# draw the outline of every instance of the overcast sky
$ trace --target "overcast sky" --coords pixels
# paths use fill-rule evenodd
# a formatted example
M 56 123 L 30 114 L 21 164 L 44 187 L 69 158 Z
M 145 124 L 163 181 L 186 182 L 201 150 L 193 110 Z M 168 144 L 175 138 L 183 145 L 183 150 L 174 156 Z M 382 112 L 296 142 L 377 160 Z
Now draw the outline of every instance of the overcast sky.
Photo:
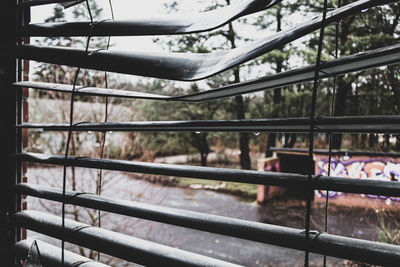
M 166 12 L 164 4 L 168 2 L 172 2 L 172 0 L 147 0 L 143 1 L 133 0 L 112 0 L 112 3 L 114 11 L 115 19 L 128 19 L 144 17 L 156 17 L 165 15 Z M 152 37 L 146 36 L 141 36 L 139 37 L 112 37 L 111 41 L 115 45 L 110 49 L 127 50 L 161 51 L 161 47 L 151 41 Z M 210 1 L 208 0 L 178 0 L 179 6 L 179 11 L 173 16 L 189 16 L 192 14 L 197 14 L 201 10 L 205 8 Z M 34 7 L 33 6 L 31 22 L 34 23 L 39 23 L 44 21 L 47 17 L 51 16 L 55 4 L 42 6 Z M 270 32 L 267 31 L 257 31 L 251 26 L 243 26 L 243 24 L 236 24 L 241 26 L 235 28 L 241 36 L 254 39 L 261 38 Z M 111 14 L 108 0 L 95 0 L 103 9 L 104 18 L 111 18 Z M 73 6 L 65 11 L 68 20 L 71 20 L 71 13 Z M 247 16 L 247 18 L 257 16 L 257 14 Z M 81 5 L 85 5 L 83 2 Z
M 126 19 L 143 16 L 154 16 L 160 14 L 163 8 L 162 1 L 156 0 L 137 1 L 133 0 L 112 0 L 115 19 Z M 137 50 L 154 51 L 158 51 L 162 49 L 152 42 L 150 37 L 139 38 L 137 37 L 112 37 L 112 43 L 114 44 L 112 49 L 127 50 L 133 49 L 133 43 Z M 41 22 L 52 14 L 55 5 L 47 5 L 45 6 L 36 7 L 32 9 L 32 23 Z M 108 0 L 97 0 L 98 4 L 103 8 L 104 18 L 111 18 L 111 14 L 108 2 Z M 68 16 L 73 7 L 66 9 L 66 13 Z M 84 6 L 84 3 L 80 4 Z M 124 41 L 120 40 L 124 38 Z
M 165 15 L 166 11 L 164 5 L 166 2 L 170 2 L 173 0 L 112 0 L 115 19 L 128 19 L 144 17 L 156 17 Z M 136 37 L 111 37 L 112 47 L 109 49 L 116 50 L 135 50 L 151 52 L 152 51 L 163 51 L 160 45 L 153 43 L 151 36 L 140 36 Z M 208 0 L 178 0 L 179 4 L 179 11 L 174 16 L 196 14 L 207 6 L 211 2 Z M 31 19 L 31 23 L 41 23 L 53 13 L 54 4 L 32 8 Z M 266 30 L 257 30 L 251 26 L 243 26 L 243 24 L 236 24 L 235 29 L 243 36 L 254 39 L 262 38 L 271 33 Z M 95 0 L 103 9 L 104 19 L 111 18 L 111 14 L 108 0 Z M 66 9 L 67 20 L 72 21 L 71 12 L 73 7 Z M 255 70 L 251 75 L 246 75 L 246 79 L 259 77 Z M 293 21 L 300 22 L 304 17 L 296 14 L 296 20 L 291 20 L 287 19 L 288 22 Z M 255 18 L 257 14 L 247 16 L 247 18 Z M 267 70 L 263 67 L 262 74 Z M 85 5 L 83 2 L 79 5 Z M 239 41 L 239 46 L 241 45 Z
M 112 0 L 112 4 L 113 6 L 115 19 L 128 19 L 144 17 L 155 17 L 165 15 L 164 3 L 169 2 L 165 0 L 147 0 L 143 1 L 133 0 Z M 110 49 L 127 50 L 159 51 L 162 50 L 160 46 L 152 42 L 152 37 L 146 36 L 142 37 L 112 37 L 113 47 Z M 185 1 L 180 1 L 178 15 L 180 14 L 185 15 L 196 14 L 201 7 L 204 6 L 206 1 L 190 0 L 183 0 Z M 51 16 L 55 5 L 49 5 L 34 7 L 32 9 L 32 15 L 31 22 L 36 23 L 43 22 L 47 17 Z M 108 0 L 98 0 L 96 1 L 103 9 L 103 14 L 105 18 L 111 18 L 111 14 Z M 69 16 L 73 8 L 73 7 L 66 9 L 67 18 Z

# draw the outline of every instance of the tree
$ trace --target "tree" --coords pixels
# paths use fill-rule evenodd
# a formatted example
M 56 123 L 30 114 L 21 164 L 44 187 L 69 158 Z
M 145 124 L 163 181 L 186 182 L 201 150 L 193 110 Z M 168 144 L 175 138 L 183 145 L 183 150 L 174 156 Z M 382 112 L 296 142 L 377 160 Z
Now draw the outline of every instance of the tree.
M 158 38 L 153 41 L 166 44 L 169 50 L 177 52 L 183 52 L 208 53 L 220 49 L 232 49 L 236 47 L 238 41 L 243 39 L 239 36 L 234 27 L 234 23 L 229 23 L 228 25 L 217 30 L 211 32 L 195 34 L 190 34 L 177 37 L 171 37 L 168 42 Z M 237 67 L 218 75 L 207 82 L 210 87 L 220 86 L 222 84 L 215 84 L 215 80 L 223 83 L 224 84 L 236 83 L 241 82 L 240 67 Z M 242 169 L 250 169 L 251 165 L 249 145 L 249 136 L 245 133 L 239 133 L 240 161 Z M 234 97 L 233 101 L 229 108 L 227 108 L 236 119 L 245 119 L 247 110 L 247 107 L 243 96 L 239 95 Z M 216 0 L 202 11 L 206 11 L 230 4 L 230 0 Z M 171 11 L 175 11 L 179 9 L 179 2 L 175 1 L 165 6 Z M 218 46 L 208 44 L 213 42 L 219 43 Z
M 395 81 L 398 77 L 398 66 L 389 66 L 385 68 L 377 68 L 365 71 L 360 74 L 352 74 L 342 75 L 337 77 L 337 89 L 334 106 L 335 116 L 379 114 L 398 114 L 398 106 L 399 88 Z M 399 3 L 394 3 L 387 6 L 381 6 L 366 10 L 360 14 L 355 14 L 342 19 L 339 24 L 339 31 L 338 36 L 339 44 L 338 48 L 340 57 L 355 54 L 362 51 L 365 51 L 398 43 L 400 8 Z M 331 59 L 335 53 L 335 43 L 336 33 L 334 25 L 330 25 L 326 30 L 324 46 L 324 59 Z M 309 40 L 307 49 L 303 50 L 302 54 L 305 61 L 311 64 L 315 62 L 314 56 L 317 45 L 317 38 L 315 36 Z M 342 142 L 342 135 L 336 133 L 333 137 L 333 149 L 340 149 Z M 332 92 L 333 85 L 332 80 L 320 84 L 322 88 L 328 89 L 326 93 Z M 311 10 L 315 12 L 321 11 L 322 1 L 317 1 Z M 376 135 L 370 134 L 369 146 L 373 146 L 376 142 Z M 359 144 L 358 135 L 353 135 L 353 146 Z M 347 0 L 343 0 L 341 4 L 345 6 L 353 1 Z M 331 8 L 337 6 L 337 2 L 332 4 Z
M 262 30 L 270 29 L 271 28 L 278 32 L 282 31 L 282 24 L 284 24 L 283 17 L 289 15 L 298 8 L 298 4 L 294 3 L 280 3 L 274 7 L 263 12 L 253 24 L 258 28 Z M 290 45 L 289 45 L 270 52 L 260 57 L 257 61 L 258 64 L 268 64 L 276 74 L 289 69 L 289 58 L 295 53 L 295 49 Z M 277 88 L 273 90 L 272 100 L 270 96 L 271 92 L 266 90 L 264 93 L 264 108 L 260 113 L 265 117 L 277 118 L 281 115 L 283 104 L 282 106 L 283 99 L 282 92 L 282 88 Z M 276 133 L 270 133 L 268 136 L 265 157 L 271 157 L 272 155 L 270 148 L 276 146 Z M 296 139 L 296 134 L 287 134 L 285 137 L 285 147 L 293 147 Z
M 176 102 L 172 105 L 168 102 L 159 102 L 147 101 L 143 103 L 140 109 L 142 112 L 142 119 L 149 121 L 160 120 L 212 120 L 220 117 L 222 112 L 221 106 L 226 106 L 226 100 L 221 99 L 219 100 L 196 103 Z M 167 154 L 179 154 L 191 152 L 187 144 L 196 149 L 200 156 L 200 161 L 202 166 L 206 166 L 208 154 L 210 153 L 210 136 L 215 137 L 216 133 L 203 132 L 199 131 L 192 132 L 172 133 L 152 133 L 141 136 L 142 145 L 148 149 L 153 151 L 153 156 L 161 156 Z M 172 95 L 179 95 L 185 93 L 198 93 L 200 90 L 196 83 L 193 83 L 190 88 L 185 90 L 177 87 L 169 82 L 160 80 L 156 80 L 147 84 L 138 86 L 147 92 L 159 94 L 162 93 Z
M 222 107 L 227 105 L 227 101 L 222 99 L 218 100 L 202 102 L 194 104 L 188 103 L 182 103 L 180 110 L 181 115 L 179 117 L 185 120 L 210 120 L 217 119 Z M 215 137 L 215 133 L 203 132 L 198 131 L 196 132 L 186 133 L 182 135 L 183 139 L 197 149 L 200 155 L 201 163 L 202 167 L 207 165 L 207 157 L 210 152 L 210 146 L 208 138 L 210 135 Z M 195 93 L 200 91 L 199 87 L 195 84 L 192 84 L 191 89 L 186 93 Z

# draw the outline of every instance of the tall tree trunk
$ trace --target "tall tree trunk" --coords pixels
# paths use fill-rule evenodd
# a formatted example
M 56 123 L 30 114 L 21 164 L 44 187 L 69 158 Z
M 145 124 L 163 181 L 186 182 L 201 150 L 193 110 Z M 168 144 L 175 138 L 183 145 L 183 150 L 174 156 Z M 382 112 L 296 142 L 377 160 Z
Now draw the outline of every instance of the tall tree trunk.
M 337 80 L 337 91 L 336 95 L 334 108 L 335 110 L 335 116 L 341 116 L 345 115 L 346 101 L 348 93 L 351 89 L 351 84 L 346 82 L 343 77 L 338 77 Z M 332 148 L 334 149 L 338 149 L 338 151 L 341 147 L 342 139 L 342 135 L 340 134 L 335 134 L 333 135 L 332 144 Z
M 194 137 L 195 140 L 197 145 L 194 146 L 197 148 L 200 155 L 201 162 L 201 166 L 206 166 L 207 164 L 207 158 L 210 151 L 208 142 L 207 141 L 207 137 L 208 133 L 192 133 L 192 138 Z
M 346 81 L 341 75 L 340 77 L 337 77 L 337 89 L 334 107 L 334 116 L 342 116 L 345 114 L 346 104 L 346 99 L 348 94 L 351 90 L 351 83 Z M 348 40 L 350 33 L 350 28 L 352 23 L 354 19 L 353 15 L 342 20 L 340 24 L 341 28 L 339 35 L 340 47 L 339 51 L 341 55 L 346 55 L 346 50 L 345 45 Z M 342 138 L 342 134 L 334 134 L 332 141 L 332 149 L 341 149 Z M 350 1 L 346 0 L 342 1 L 342 5 L 346 5 Z
M 251 169 L 251 163 L 249 147 L 249 139 L 248 134 L 244 133 L 239 133 L 239 137 L 240 153 L 240 160 L 241 168 L 244 169 Z M 241 95 L 235 97 L 236 109 L 236 113 L 237 119 L 244 119 L 245 117 L 245 110 L 243 98 Z
M 249 139 L 248 134 L 243 133 L 239 133 L 240 158 L 241 169 L 251 169 L 251 164 L 249 146 Z M 239 96 L 235 96 L 235 100 L 236 114 L 237 119 L 245 119 L 245 108 L 244 101 L 242 95 L 237 95 Z M 232 23 L 229 23 L 229 28 L 227 36 L 226 36 L 230 43 L 232 48 L 236 48 L 235 41 L 235 33 L 233 28 Z M 233 69 L 234 78 L 234 82 L 236 83 L 240 82 L 240 71 L 238 67 Z M 227 1 L 228 5 L 231 1 Z
M 279 110 L 282 97 L 281 88 L 276 88 L 275 90 L 274 88 L 273 99 L 273 109 L 272 114 L 271 114 L 273 118 L 277 118 L 279 115 Z M 265 157 L 270 157 L 272 156 L 272 152 L 269 148 L 276 146 L 276 133 L 269 133 L 268 138 Z M 281 8 L 279 5 L 277 8 L 276 18 L 277 22 L 277 32 L 281 31 L 281 23 L 282 17 Z M 276 62 L 276 70 L 275 68 L 276 73 L 278 73 L 282 72 L 283 68 L 283 59 L 281 58 L 277 58 L 275 64 Z
M 208 154 L 206 153 L 200 153 L 201 159 L 201 166 L 206 166 L 207 164 L 207 158 Z
M 268 157 L 272 157 L 272 153 L 273 154 L 270 148 L 276 146 L 276 133 L 271 133 L 268 135 L 267 146 L 265 156 Z
M 369 136 L 368 143 L 370 148 L 374 148 L 376 142 L 376 138 L 375 134 L 369 134 Z
M 397 152 L 400 151 L 400 135 L 398 134 L 396 135 L 394 136 L 396 136 L 396 140 L 395 149 Z
M 296 133 L 292 133 L 291 135 L 290 133 L 290 140 L 288 142 L 286 147 L 291 148 L 293 148 L 295 144 L 297 136 L 296 137 Z
M 364 149 L 366 148 L 367 134 L 361 134 L 360 149 Z
M 395 112 L 399 113 L 400 111 L 400 82 L 396 76 L 395 72 L 396 70 L 395 66 L 389 66 L 388 65 L 387 70 L 384 74 L 384 76 L 389 83 L 392 91 L 393 97 L 394 98 L 392 98 L 395 111 Z
M 388 66 L 386 71 L 384 75 L 387 81 L 390 83 L 393 96 L 392 98 L 393 102 L 394 111 L 396 115 L 398 115 L 400 111 L 400 83 L 395 74 L 395 66 Z M 398 134 L 394 136 L 396 136 L 396 143 L 395 147 L 396 151 L 400 151 L 400 135 Z

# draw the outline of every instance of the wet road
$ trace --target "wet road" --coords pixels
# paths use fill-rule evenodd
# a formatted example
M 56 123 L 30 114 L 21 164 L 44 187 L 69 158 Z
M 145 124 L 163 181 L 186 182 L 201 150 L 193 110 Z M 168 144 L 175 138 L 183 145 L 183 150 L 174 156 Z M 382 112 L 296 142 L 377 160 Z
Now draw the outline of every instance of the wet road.
M 167 187 L 136 179 L 130 174 L 125 174 L 118 172 L 105 172 L 104 178 L 103 195 L 125 199 L 220 215 L 304 229 L 304 207 L 302 202 L 298 201 L 274 203 L 262 206 L 244 201 L 234 196 L 217 192 L 185 188 Z M 230 237 L 143 220 L 107 213 L 102 213 L 102 227 L 159 243 L 246 266 L 303 266 L 304 254 L 303 252 Z M 351 210 L 342 210 L 332 207 L 330 211 L 330 229 L 332 233 L 367 239 L 376 239 L 377 231 L 369 212 L 361 216 L 354 216 Z M 58 187 L 62 184 L 62 168 L 30 168 L 28 174 L 29 182 Z M 96 176 L 96 170 L 76 169 L 77 191 L 93 192 Z M 36 198 L 29 198 L 29 208 L 49 211 L 53 213 L 60 213 L 61 207 L 53 202 L 43 201 L 39 202 Z M 313 207 L 312 227 L 319 230 L 323 229 L 323 206 L 316 203 Z M 113 266 L 137 266 L 130 263 L 115 261 L 104 256 L 103 259 Z M 322 256 L 311 255 L 311 266 L 322 266 Z M 81 209 L 79 213 L 80 220 L 90 223 L 89 211 Z M 341 260 L 328 257 L 328 266 L 342 266 Z M 31 238 L 37 234 L 30 233 Z M 72 212 L 72 207 L 68 207 L 70 212 Z M 67 216 L 72 218 L 72 213 Z M 72 185 L 68 185 L 69 190 Z

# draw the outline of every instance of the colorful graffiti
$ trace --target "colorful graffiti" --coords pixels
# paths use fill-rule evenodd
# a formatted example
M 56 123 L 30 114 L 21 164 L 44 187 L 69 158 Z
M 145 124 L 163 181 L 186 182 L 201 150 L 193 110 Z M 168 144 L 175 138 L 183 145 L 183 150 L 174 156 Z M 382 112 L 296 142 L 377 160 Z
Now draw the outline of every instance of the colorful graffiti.
M 389 181 L 400 181 L 400 163 L 399 163 L 385 159 L 371 159 L 363 160 L 357 159 L 355 160 L 350 160 L 346 161 L 334 160 L 331 161 L 331 176 L 350 178 L 371 179 Z M 328 159 L 317 161 L 317 175 L 328 175 Z M 400 201 L 400 198 L 396 197 L 391 197 L 371 195 L 361 195 L 365 197 L 382 200 L 389 204 L 393 201 Z M 336 197 L 345 194 L 340 192 L 333 192 L 329 191 L 329 197 Z M 316 196 L 321 197 L 326 197 L 326 191 L 316 190 Z

